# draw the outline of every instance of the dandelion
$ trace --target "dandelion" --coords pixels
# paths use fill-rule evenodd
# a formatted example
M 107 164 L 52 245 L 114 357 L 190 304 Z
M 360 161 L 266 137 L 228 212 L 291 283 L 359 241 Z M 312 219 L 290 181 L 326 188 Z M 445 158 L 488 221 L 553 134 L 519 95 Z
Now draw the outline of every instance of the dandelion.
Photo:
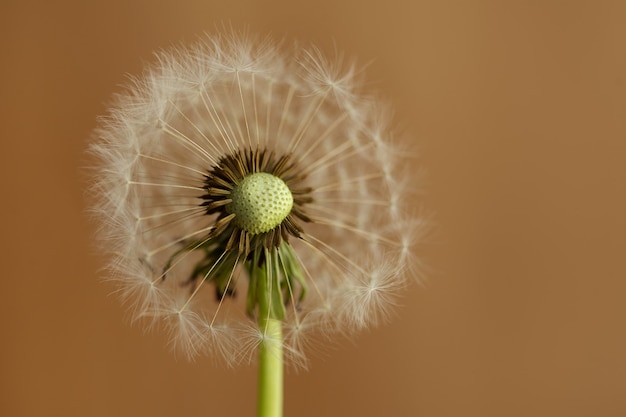
M 97 236 L 110 257 L 109 276 L 118 283 L 121 296 L 128 302 L 133 319 L 166 328 L 173 346 L 191 358 L 206 353 L 229 365 L 251 360 L 260 349 L 261 380 L 261 403 L 282 386 L 279 373 L 283 357 L 297 366 L 306 366 L 306 348 L 373 325 L 386 318 L 398 292 L 417 270 L 412 248 L 423 222 L 412 220 L 410 190 L 416 187 L 414 170 L 409 170 L 388 126 L 389 110 L 361 91 L 360 72 L 340 57 L 330 62 L 316 49 L 291 49 L 243 34 L 206 38 L 191 48 L 179 48 L 157 54 L 158 62 L 132 82 L 127 92 L 119 95 L 109 115 L 101 119 L 90 152 L 97 157 L 93 190 L 97 202 L 93 207 L 101 226 Z

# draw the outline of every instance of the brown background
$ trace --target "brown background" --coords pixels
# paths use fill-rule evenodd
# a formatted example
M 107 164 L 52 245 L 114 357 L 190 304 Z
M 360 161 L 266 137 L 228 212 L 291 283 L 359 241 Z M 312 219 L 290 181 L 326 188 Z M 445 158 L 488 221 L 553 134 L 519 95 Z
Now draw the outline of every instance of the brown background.
M 334 43 L 364 63 L 373 60 L 366 73 L 373 86 L 396 104 L 398 123 L 415 137 L 429 173 L 428 191 L 422 202 L 436 217 L 438 228 L 420 253 L 432 269 L 428 283 L 409 289 L 393 322 L 313 360 L 310 372 L 290 373 L 286 379 L 286 416 L 626 416 L 626 2 L 527 1 L 292 1 L 84 1 L 36 2 L 3 0 L 0 9 L 0 217 L 2 222 L 0 284 L 0 416 L 253 416 L 255 399 L 254 368 L 222 369 L 206 357 L 191 364 L 167 351 L 162 334 L 147 334 L 129 324 L 111 288 L 96 279 L 102 260 L 89 249 L 93 228 L 84 217 L 84 148 L 96 119 L 128 73 L 138 73 L 155 49 L 193 40 L 224 22 L 259 33 L 315 42 L 330 53 Z

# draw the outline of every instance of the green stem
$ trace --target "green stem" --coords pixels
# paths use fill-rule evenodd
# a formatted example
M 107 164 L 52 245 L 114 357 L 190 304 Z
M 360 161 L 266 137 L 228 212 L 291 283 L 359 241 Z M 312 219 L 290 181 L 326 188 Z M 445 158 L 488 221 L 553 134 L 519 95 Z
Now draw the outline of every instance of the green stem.
M 258 394 L 258 417 L 281 417 L 283 404 L 283 363 L 282 340 L 282 321 L 270 318 L 266 320 L 261 320 L 261 325 L 266 328 L 266 340 L 263 341 L 260 347 L 259 363 Z
M 276 250 L 269 251 L 265 250 L 266 265 L 256 270 L 255 278 L 257 287 L 257 297 L 260 329 L 263 331 L 264 337 L 260 346 L 259 359 L 258 398 L 258 417 L 282 417 L 283 401 L 283 349 L 282 320 L 284 316 L 284 308 L 280 290 L 278 264 L 278 255 Z

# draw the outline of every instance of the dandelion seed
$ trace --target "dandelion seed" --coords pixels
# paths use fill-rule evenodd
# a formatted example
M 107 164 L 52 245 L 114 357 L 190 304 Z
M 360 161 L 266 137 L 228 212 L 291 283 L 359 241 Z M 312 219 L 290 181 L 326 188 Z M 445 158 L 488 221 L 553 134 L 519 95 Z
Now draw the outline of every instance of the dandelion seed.
M 102 224 L 97 236 L 111 259 L 108 267 L 135 319 L 146 319 L 150 325 L 161 324 L 168 330 L 173 345 L 190 357 L 210 353 L 231 365 L 250 357 L 250 351 L 267 341 L 283 344 L 287 359 L 301 365 L 306 363 L 305 347 L 315 345 L 315 333 L 324 344 L 335 334 L 344 334 L 376 324 L 387 317 L 397 294 L 418 262 L 414 254 L 416 228 L 402 226 L 420 224 L 408 217 L 406 190 L 417 186 L 392 140 L 387 108 L 361 92 L 354 64 L 345 65 L 326 59 L 317 48 L 285 52 L 270 41 L 243 35 L 207 38 L 192 48 L 159 53 L 156 64 L 132 82 L 100 124 L 90 150 L 98 159 L 92 191 L 97 198 L 94 211 Z M 280 338 L 270 319 L 277 320 L 287 336 Z

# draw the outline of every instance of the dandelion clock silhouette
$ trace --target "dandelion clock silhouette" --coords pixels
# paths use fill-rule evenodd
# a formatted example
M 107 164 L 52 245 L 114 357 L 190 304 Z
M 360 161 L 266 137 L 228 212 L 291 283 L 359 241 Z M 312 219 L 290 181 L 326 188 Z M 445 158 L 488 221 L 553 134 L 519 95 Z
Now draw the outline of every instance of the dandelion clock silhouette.
M 91 189 L 94 216 L 99 223 L 97 239 L 109 259 L 107 277 L 115 282 L 134 319 L 162 327 L 169 333 L 172 346 L 190 358 L 205 353 L 228 365 L 256 361 L 259 369 L 258 416 L 281 416 L 283 362 L 301 367 L 307 366 L 307 351 L 320 341 L 322 345 L 385 320 L 400 290 L 418 274 L 419 263 L 413 252 L 426 222 L 412 207 L 420 176 L 389 128 L 390 109 L 362 90 L 361 72 L 339 55 L 330 61 L 316 48 L 289 47 L 246 34 L 206 37 L 190 48 L 179 48 L 156 54 L 156 63 L 132 81 L 126 91 L 118 95 L 108 115 L 101 118 L 89 150 L 96 160 Z

